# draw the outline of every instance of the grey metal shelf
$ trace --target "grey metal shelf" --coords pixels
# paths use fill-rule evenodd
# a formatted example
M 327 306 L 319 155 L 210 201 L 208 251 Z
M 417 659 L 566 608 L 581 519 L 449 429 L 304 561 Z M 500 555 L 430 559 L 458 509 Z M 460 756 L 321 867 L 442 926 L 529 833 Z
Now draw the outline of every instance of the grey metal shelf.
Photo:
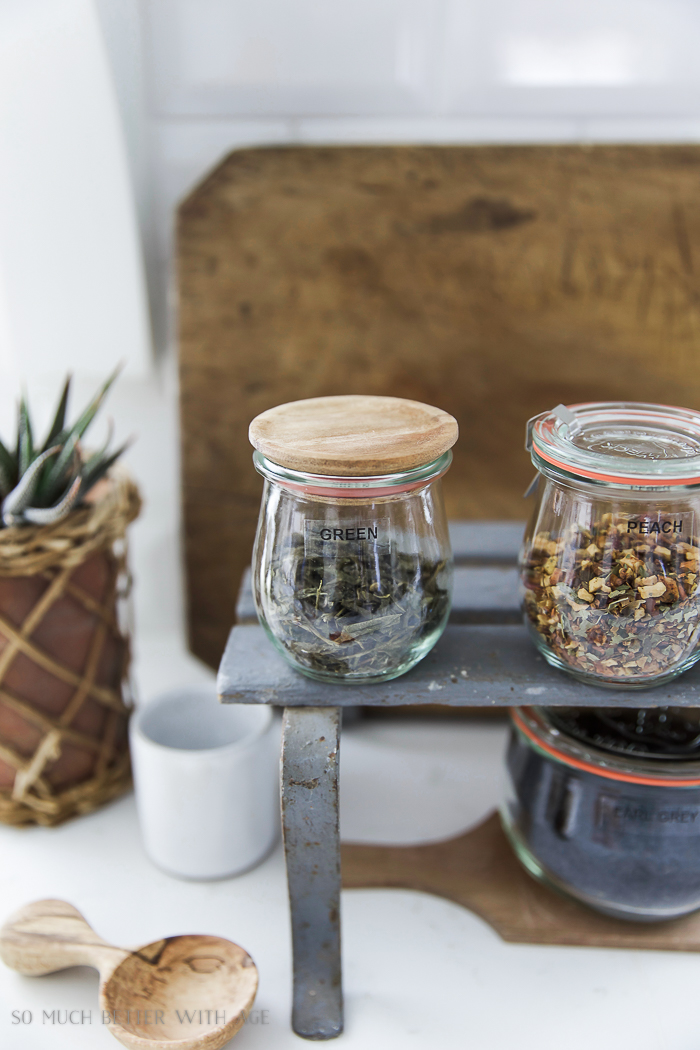
M 329 707 L 420 705 L 435 704 L 459 707 L 543 704 L 549 706 L 631 707 L 677 705 L 700 706 L 700 664 L 667 685 L 647 690 L 603 689 L 582 684 L 565 673 L 551 668 L 536 651 L 524 625 L 449 624 L 437 645 L 416 668 L 394 681 L 368 686 L 331 685 L 313 681 L 295 671 L 277 652 L 260 626 L 238 626 L 232 630 L 219 671 L 218 690 L 223 702 L 273 704 L 286 707 L 308 706 Z
M 279 655 L 256 620 L 248 572 L 244 578 L 237 606 L 238 624 L 232 629 L 219 670 L 218 689 L 222 702 L 271 704 L 285 707 L 281 771 L 283 828 L 292 920 L 294 983 L 292 1026 L 297 1034 L 310 1039 L 327 1039 L 341 1034 L 343 1026 L 342 986 L 340 963 L 340 846 L 338 826 L 338 762 L 342 710 L 347 707 L 431 704 L 464 707 L 543 705 L 631 707 L 677 705 L 700 706 L 700 665 L 667 685 L 648 690 L 603 689 L 585 685 L 549 666 L 536 650 L 520 618 L 516 561 L 524 524 L 503 522 L 453 523 L 451 533 L 456 569 L 451 621 L 437 645 L 414 670 L 393 681 L 366 687 L 318 683 L 298 673 Z

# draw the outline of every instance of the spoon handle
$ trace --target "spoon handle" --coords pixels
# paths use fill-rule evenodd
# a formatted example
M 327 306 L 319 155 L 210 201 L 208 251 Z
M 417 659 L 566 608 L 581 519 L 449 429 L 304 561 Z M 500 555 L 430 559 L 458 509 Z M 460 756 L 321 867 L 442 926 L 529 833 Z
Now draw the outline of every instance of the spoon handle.
M 77 965 L 87 965 L 97 968 L 104 979 L 130 952 L 114 947 L 98 937 L 78 910 L 68 903 L 60 900 L 43 900 L 26 905 L 11 916 L 0 930 L 0 958 L 10 967 L 27 976 L 40 976 Z

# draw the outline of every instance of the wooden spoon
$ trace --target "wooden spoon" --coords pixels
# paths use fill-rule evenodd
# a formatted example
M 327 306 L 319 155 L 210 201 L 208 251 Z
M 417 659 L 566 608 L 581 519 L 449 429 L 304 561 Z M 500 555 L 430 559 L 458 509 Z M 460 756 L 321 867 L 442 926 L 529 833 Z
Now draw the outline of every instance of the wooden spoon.
M 14 914 L 0 930 L 0 956 L 7 965 L 25 975 L 38 976 L 81 964 L 95 967 L 100 973 L 99 998 L 103 1024 L 108 1022 L 110 1031 L 125 1047 L 152 1050 L 163 1047 L 175 1050 L 218 1050 L 242 1027 L 257 992 L 258 974 L 252 959 L 242 948 L 224 938 L 204 935 L 184 935 L 167 938 L 130 951 L 108 944 L 96 935 L 81 914 L 71 904 L 58 900 L 44 900 L 27 905 Z

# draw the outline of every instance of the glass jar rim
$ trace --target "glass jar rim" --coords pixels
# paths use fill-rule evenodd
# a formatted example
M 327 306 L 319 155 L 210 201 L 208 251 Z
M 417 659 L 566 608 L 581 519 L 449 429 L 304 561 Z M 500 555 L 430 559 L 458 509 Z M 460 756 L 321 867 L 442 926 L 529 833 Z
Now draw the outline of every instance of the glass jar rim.
M 448 450 L 432 462 L 407 470 L 384 475 L 360 476 L 336 476 L 318 475 L 288 468 L 274 462 L 256 450 L 253 454 L 254 468 L 267 480 L 276 482 L 293 489 L 309 494 L 348 498 L 397 494 L 414 490 L 442 476 L 448 470 L 452 460 L 452 451 Z
M 679 760 L 661 768 L 658 760 L 621 755 L 599 749 L 590 744 L 585 744 L 549 723 L 546 708 L 536 707 L 510 708 L 511 721 L 518 732 L 536 750 L 548 757 L 566 766 L 619 782 L 653 786 L 700 787 L 700 760 Z
M 569 478 L 606 487 L 652 490 L 697 487 L 700 483 L 700 413 L 688 409 L 648 403 L 622 402 L 590 402 L 567 406 L 561 405 L 528 420 L 526 446 L 538 471 L 556 480 Z

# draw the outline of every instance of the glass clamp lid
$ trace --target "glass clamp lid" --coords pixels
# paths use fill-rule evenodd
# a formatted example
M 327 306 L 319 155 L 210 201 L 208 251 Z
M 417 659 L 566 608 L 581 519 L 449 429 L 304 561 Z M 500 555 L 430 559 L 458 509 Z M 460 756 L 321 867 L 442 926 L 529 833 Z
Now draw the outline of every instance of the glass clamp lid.
M 626 756 L 665 762 L 691 761 L 700 759 L 700 708 L 670 707 L 653 708 L 587 708 L 565 707 L 548 709 L 548 723 L 569 736 L 597 749 Z
M 629 486 L 637 488 L 661 488 L 700 484 L 700 413 L 688 409 L 644 403 L 603 402 L 560 406 L 532 418 L 527 425 L 526 449 L 531 453 L 533 463 L 545 473 L 559 472 L 603 484 Z
M 696 709 L 660 708 L 656 710 L 640 709 L 601 709 L 523 707 L 509 709 L 515 729 L 538 751 L 564 765 L 611 780 L 653 786 L 700 786 L 700 712 Z

